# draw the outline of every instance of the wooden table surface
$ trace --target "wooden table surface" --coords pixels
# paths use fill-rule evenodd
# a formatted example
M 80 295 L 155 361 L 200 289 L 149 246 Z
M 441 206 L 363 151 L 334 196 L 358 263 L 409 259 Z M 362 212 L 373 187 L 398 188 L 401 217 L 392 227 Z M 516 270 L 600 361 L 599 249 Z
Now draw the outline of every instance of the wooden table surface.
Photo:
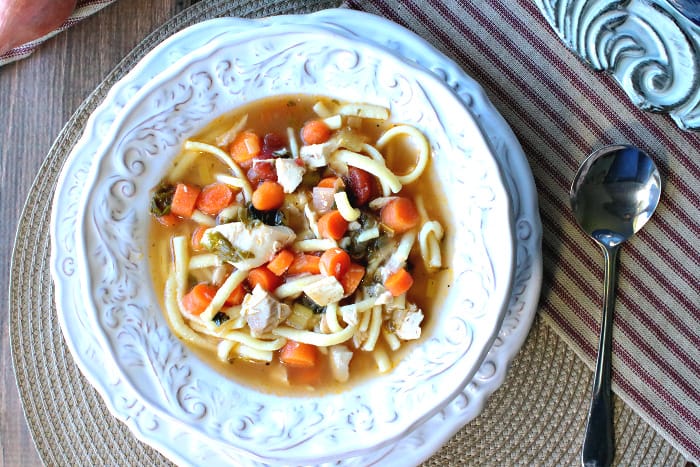
M 0 289 L 0 331 L 0 466 L 20 466 L 42 465 L 26 425 L 13 372 L 8 328 L 10 315 L 8 291 L 9 274 L 15 234 L 21 212 L 33 181 L 51 145 L 63 126 L 81 103 L 119 61 L 147 35 L 174 15 L 192 5 L 196 0 L 119 0 L 70 29 L 49 40 L 27 59 L 0 67 L 0 220 L 0 268 L 5 283 Z

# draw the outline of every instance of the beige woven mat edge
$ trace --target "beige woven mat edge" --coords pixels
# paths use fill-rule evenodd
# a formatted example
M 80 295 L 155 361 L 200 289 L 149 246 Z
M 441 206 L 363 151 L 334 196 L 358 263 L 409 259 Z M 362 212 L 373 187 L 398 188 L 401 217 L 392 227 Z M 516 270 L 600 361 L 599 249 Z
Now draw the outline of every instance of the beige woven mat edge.
M 224 15 L 255 17 L 289 13 L 302 13 L 338 5 L 333 0 L 272 2 L 251 0 L 234 2 L 215 0 L 198 3 L 159 28 L 134 49 L 84 102 L 67 124 L 52 147 L 32 187 L 20 220 L 11 269 L 10 307 L 17 310 L 10 318 L 10 337 L 17 382 L 28 425 L 41 458 L 48 465 L 169 465 L 162 455 L 136 439 L 125 425 L 112 417 L 97 393 L 81 374 L 66 347 L 56 316 L 49 266 L 50 244 L 48 235 L 51 203 L 58 176 L 69 152 L 79 137 L 89 115 L 103 99 L 108 89 L 155 45 L 175 32 L 198 21 Z M 503 386 L 492 396 L 483 414 L 461 430 L 424 465 L 448 465 L 577 465 L 592 373 L 541 318 L 536 318 L 527 341 L 513 363 Z M 626 465 L 684 465 L 683 457 L 626 405 L 616 399 L 617 464 Z M 31 352 L 40 345 L 44 352 Z

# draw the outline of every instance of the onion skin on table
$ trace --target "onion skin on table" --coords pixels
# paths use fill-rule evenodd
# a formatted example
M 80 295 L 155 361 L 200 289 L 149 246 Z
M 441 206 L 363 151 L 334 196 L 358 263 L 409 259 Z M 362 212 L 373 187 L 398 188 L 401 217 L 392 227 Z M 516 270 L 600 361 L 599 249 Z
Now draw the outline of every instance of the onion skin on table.
M 0 0 L 0 55 L 16 47 L 44 36 L 62 25 L 73 11 L 76 5 L 76 0 Z

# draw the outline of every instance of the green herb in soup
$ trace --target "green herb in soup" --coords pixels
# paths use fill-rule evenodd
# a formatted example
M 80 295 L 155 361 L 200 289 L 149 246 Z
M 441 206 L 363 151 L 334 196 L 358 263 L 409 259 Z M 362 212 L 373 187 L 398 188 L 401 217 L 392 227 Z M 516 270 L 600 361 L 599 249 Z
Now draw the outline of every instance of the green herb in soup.
M 186 142 L 180 155 L 153 194 L 150 210 L 156 221 L 152 230 L 153 257 L 171 256 L 165 267 L 154 260 L 154 281 L 162 286 L 167 317 L 175 333 L 186 342 L 226 364 L 253 386 L 272 388 L 339 388 L 359 374 L 391 371 L 406 343 L 419 339 L 443 272 L 443 224 L 429 174 L 429 145 L 424 135 L 413 126 L 389 123 L 389 110 L 375 105 L 348 103 L 308 96 L 285 96 L 258 102 L 212 123 L 200 136 Z

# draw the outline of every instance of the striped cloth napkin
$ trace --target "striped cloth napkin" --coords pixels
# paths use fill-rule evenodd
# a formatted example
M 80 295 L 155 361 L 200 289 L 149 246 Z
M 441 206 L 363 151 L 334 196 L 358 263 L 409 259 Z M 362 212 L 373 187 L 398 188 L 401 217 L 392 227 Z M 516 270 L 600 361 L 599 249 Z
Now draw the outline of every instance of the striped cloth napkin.
M 116 0 L 78 0 L 76 7 L 71 15 L 60 27 L 46 35 L 33 41 L 14 48 L 3 54 L 0 54 L 0 66 L 28 57 L 32 53 L 44 42 L 50 38 L 74 25 L 89 16 L 115 1 Z
M 347 0 L 348 7 L 381 15 L 416 32 L 450 57 L 485 88 L 487 94 L 515 131 L 528 157 L 537 187 L 544 232 L 543 257 L 545 272 L 539 313 L 592 369 L 595 360 L 602 305 L 603 256 L 597 247 L 577 226 L 569 208 L 568 191 L 579 163 L 593 150 L 609 143 L 633 143 L 652 155 L 661 171 L 664 183 L 661 204 L 647 226 L 621 249 L 614 333 L 613 390 L 694 464 L 700 464 L 700 296 L 699 292 L 700 248 L 700 135 L 681 131 L 668 117 L 639 111 L 609 75 L 592 71 L 562 44 L 532 0 L 484 0 L 480 2 L 448 0 Z

